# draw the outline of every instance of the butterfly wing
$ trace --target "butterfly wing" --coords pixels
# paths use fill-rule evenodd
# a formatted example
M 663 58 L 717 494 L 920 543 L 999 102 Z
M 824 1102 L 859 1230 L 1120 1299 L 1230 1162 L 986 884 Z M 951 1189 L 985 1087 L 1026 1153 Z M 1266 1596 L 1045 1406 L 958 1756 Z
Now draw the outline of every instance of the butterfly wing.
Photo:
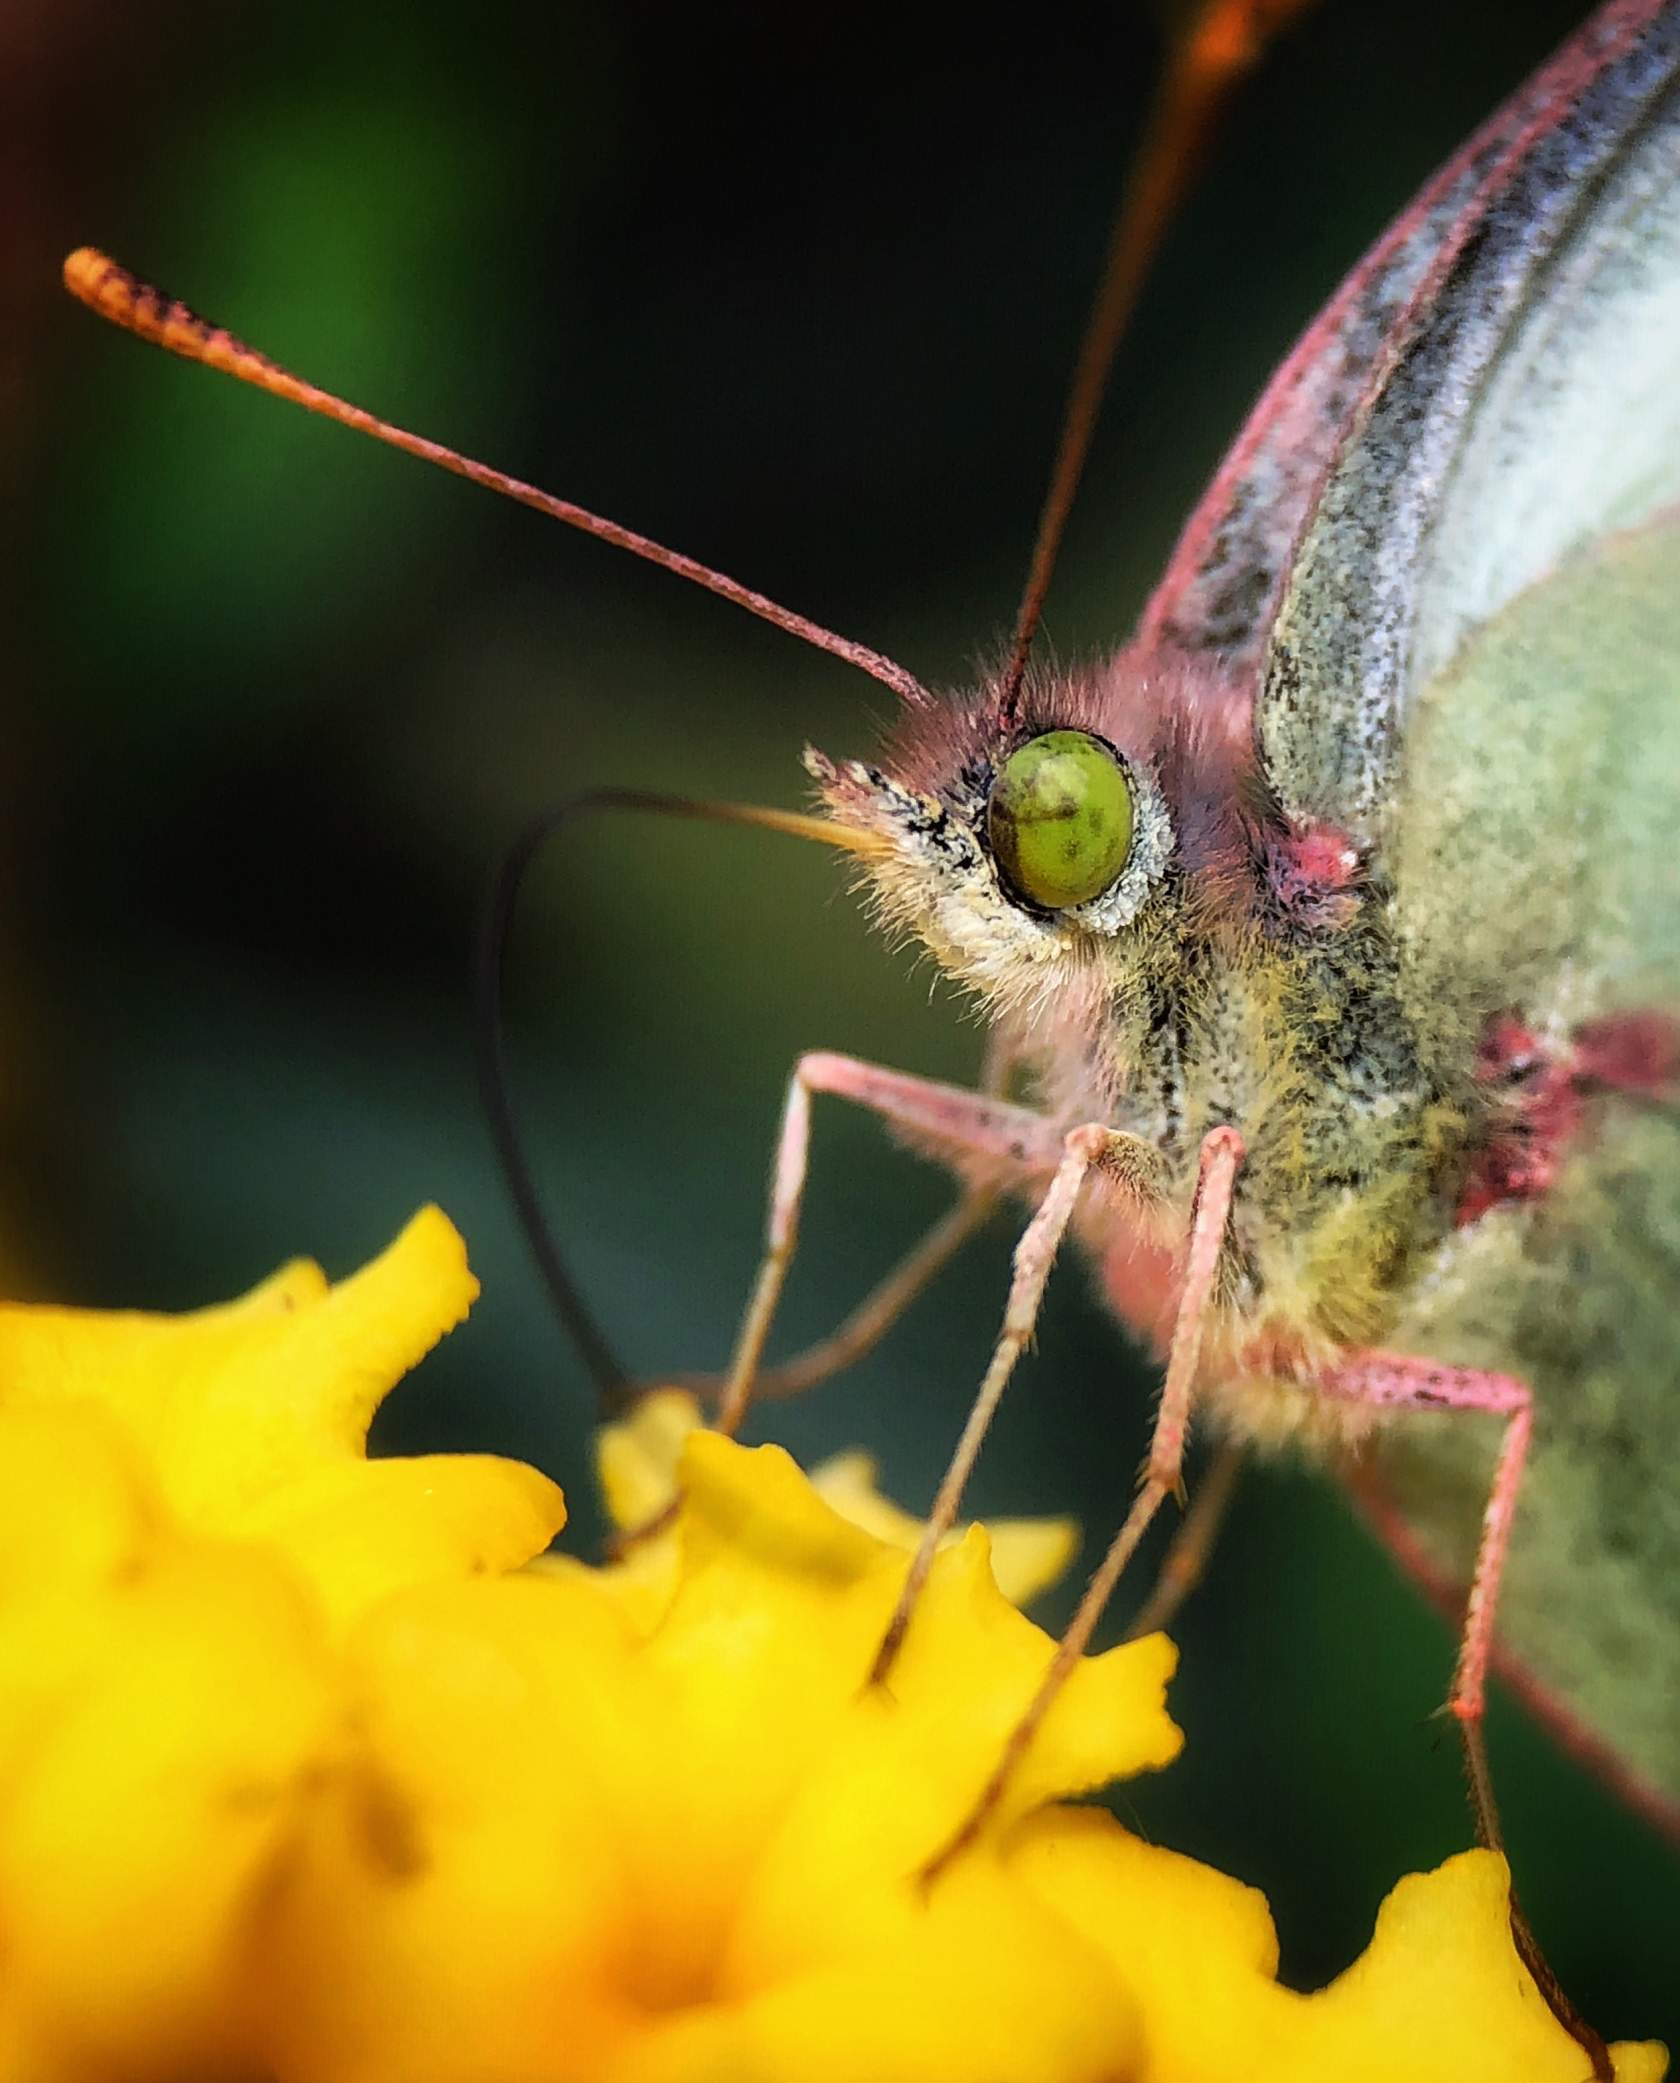
M 1391 890 L 1410 1012 L 1431 1058 L 1473 1079 L 1475 1044 L 1491 1014 L 1510 1006 L 1548 1037 L 1619 1010 L 1680 1012 L 1680 874 L 1671 837 L 1680 790 L 1680 530 L 1618 535 L 1680 499 L 1680 0 L 1611 0 L 1449 163 L 1359 264 L 1279 371 L 1187 528 L 1139 629 L 1143 642 L 1213 653 L 1251 677 L 1261 766 L 1283 811 L 1352 831 Z M 1680 1291 L 1680 1132 L 1665 1109 L 1603 1102 L 1550 1194 L 1455 1231 L 1412 1294 L 1395 1346 L 1524 1375 L 1537 1393 L 1537 1431 L 1500 1609 L 1507 1663 L 1551 1723 L 1680 1831 L 1680 1495 L 1680 1377 L 1670 1322 Z M 1394 1428 L 1363 1489 L 1397 1551 L 1444 1597 L 1466 1582 L 1497 1447 L 1491 1425 L 1426 1418 Z
M 1680 7 L 1670 0 L 1604 11 L 1541 77 L 1548 84 L 1432 255 L 1341 436 L 1300 531 L 1266 646 L 1256 725 L 1267 776 L 1290 815 L 1328 820 L 1375 844 L 1395 807 L 1407 702 L 1479 622 L 1577 548 L 1680 495 Z
M 1608 538 L 1497 612 L 1414 698 L 1391 862 L 1414 1023 L 1432 1050 L 1469 1054 L 1490 1013 L 1512 1006 L 1537 1034 L 1561 1042 L 1586 1021 L 1680 1013 L 1680 871 L 1674 846 L 1680 779 L 1680 527 L 1672 521 Z M 1390 1341 L 1398 1348 L 1520 1375 L 1535 1392 L 1535 1432 L 1500 1598 L 1498 1632 L 1512 1676 L 1570 1747 L 1609 1764 L 1623 1788 L 1680 1840 L 1680 1340 L 1680 1108 L 1659 1092 L 1591 1098 L 1558 1176 L 1540 1198 L 1494 1207 L 1451 1233 L 1425 1270 Z M 1403 1558 L 1444 1595 L 1467 1584 L 1498 1442 L 1494 1423 L 1426 1415 L 1392 1427 L 1365 1468 L 1367 1489 Z
M 1425 364 L 1440 398 L 1450 405 L 1472 394 L 1477 350 L 1496 345 L 1509 303 L 1537 278 L 1597 162 L 1627 158 L 1630 136 L 1673 75 L 1676 26 L 1671 0 L 1612 0 L 1449 161 L 1357 265 L 1279 368 L 1187 525 L 1139 624 L 1139 643 L 1216 653 L 1225 661 L 1256 667 L 1271 648 L 1278 707 L 1290 666 L 1278 649 L 1280 604 L 1287 583 L 1300 611 L 1325 553 L 1301 537 L 1312 518 L 1315 538 L 1325 536 L 1351 494 L 1336 485 L 1370 478 L 1369 448 L 1386 446 L 1387 425 L 1422 400 Z M 1439 351 L 1457 327 L 1457 305 L 1493 295 L 1495 273 L 1502 278 L 1502 305 L 1483 310 L 1476 339 L 1462 338 L 1450 369 Z M 1525 222 L 1521 210 L 1544 188 L 1555 223 Z M 1368 559 L 1356 559 L 1339 593 L 1358 592 L 1370 576 Z M 1432 436 L 1437 455 L 1450 450 L 1454 429 L 1443 422 Z M 1394 387 L 1409 361 L 1406 395 Z
M 1470 1084 L 1485 1023 L 1505 1007 L 1560 1046 L 1585 1019 L 1680 1010 L 1680 878 L 1673 837 L 1680 787 L 1680 529 L 1645 523 L 1680 501 L 1680 3 L 1615 0 L 1446 169 L 1351 278 L 1278 377 L 1179 550 L 1145 628 L 1253 662 L 1260 761 L 1282 810 L 1354 833 L 1391 896 L 1406 1002 L 1428 1058 Z M 1550 1193 L 1456 1230 L 1412 1291 L 1395 1347 L 1524 1375 L 1537 1393 L 1537 1432 L 1500 1607 L 1504 1648 L 1546 1716 L 1680 1829 L 1680 1557 L 1680 1373 L 1671 1323 L 1680 1290 L 1680 1132 L 1665 1106 L 1601 1100 Z M 1492 1427 L 1423 1418 L 1397 1428 L 1371 1481 L 1395 1544 L 1438 1587 L 1465 1583 L 1493 1467 Z

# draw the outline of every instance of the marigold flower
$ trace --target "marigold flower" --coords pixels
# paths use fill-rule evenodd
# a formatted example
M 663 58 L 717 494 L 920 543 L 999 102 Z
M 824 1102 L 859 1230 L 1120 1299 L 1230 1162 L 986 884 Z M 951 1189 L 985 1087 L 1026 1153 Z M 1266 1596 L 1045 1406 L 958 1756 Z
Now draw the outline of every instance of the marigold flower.
M 1514 1958 L 1501 1862 L 1473 1852 L 1395 1889 L 1362 1961 L 1317 1996 L 1277 1987 L 1275 1938 L 1259 1895 L 1061 1798 L 1171 1761 L 1181 1743 L 1162 1701 L 1175 1653 L 1160 1636 L 1088 1660 L 1058 1702 L 1001 1813 L 931 1889 L 917 1874 L 963 1816 L 1051 1649 L 996 1587 L 987 1533 L 975 1527 L 941 1555 L 889 1687 L 861 1684 L 904 1572 L 903 1525 L 887 1518 L 888 1539 L 835 1509 L 778 1449 L 731 1446 L 667 1403 L 603 1449 L 621 1512 L 661 1490 L 679 1451 L 683 1505 L 674 1537 L 629 1569 L 533 1560 L 563 1517 L 558 1492 L 534 1471 L 483 1456 L 367 1462 L 362 1440 L 379 1397 L 466 1309 L 474 1291 L 455 1232 L 428 1210 L 366 1271 L 337 1286 L 295 1265 L 242 1302 L 178 1320 L 19 1307 L 0 1310 L 0 2070 L 20 2083 L 693 2083 L 1121 2083 L 1228 2083 L 1228 2078 L 1579 2083 L 1581 2060 Z M 1656 2083 L 1660 2049 L 1619 2048 L 1622 2083 Z M 860 1517 L 882 1518 L 855 1464 L 838 1484 Z

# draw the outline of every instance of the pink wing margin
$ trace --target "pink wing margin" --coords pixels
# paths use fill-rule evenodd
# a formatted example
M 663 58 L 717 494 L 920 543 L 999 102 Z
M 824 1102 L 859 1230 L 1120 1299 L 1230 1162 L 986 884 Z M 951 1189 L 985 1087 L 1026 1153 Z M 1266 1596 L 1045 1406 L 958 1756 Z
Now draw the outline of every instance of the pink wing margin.
M 1275 373 L 1178 540 L 1164 576 L 1142 612 L 1137 643 L 1219 655 L 1240 671 L 1260 666 L 1300 536 L 1346 433 L 1387 373 L 1396 348 L 1541 141 L 1554 136 L 1598 80 L 1624 59 L 1673 0 L 1610 0 L 1448 162 L 1354 268 Z

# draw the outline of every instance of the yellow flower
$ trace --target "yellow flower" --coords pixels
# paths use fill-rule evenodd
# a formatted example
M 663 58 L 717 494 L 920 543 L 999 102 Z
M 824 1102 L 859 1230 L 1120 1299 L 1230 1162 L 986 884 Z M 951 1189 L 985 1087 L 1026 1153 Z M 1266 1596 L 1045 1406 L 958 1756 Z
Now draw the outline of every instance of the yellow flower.
M 368 1463 L 362 1448 L 369 1419 L 387 1391 L 464 1314 L 476 1292 L 457 1233 L 430 1209 L 367 1271 L 331 1290 L 316 1267 L 293 1264 L 239 1303 L 178 1318 L 17 1306 L 0 1309 L 0 2074 L 9 2080 L 249 2075 L 265 1908 L 324 1779 L 342 1758 L 345 1692 L 337 1635 L 395 1588 L 515 1566 L 543 1547 L 564 1518 L 558 1490 L 530 1468 L 473 1455 Z
M 427 1212 L 367 1271 L 335 1288 L 297 1266 L 234 1306 L 180 1319 L 0 1309 L 0 2075 L 13 2083 L 670 2083 L 1229 2083 L 1229 2078 L 1578 2083 L 1582 2063 L 1514 1959 L 1500 1862 L 1474 1853 L 1395 1889 L 1364 1959 L 1314 1997 L 1279 1989 L 1270 1919 L 1254 1892 L 1059 1798 L 1172 1760 L 1181 1741 L 1162 1704 L 1174 1652 L 1159 1636 L 1087 1661 L 1057 1704 L 1001 1814 L 930 1890 L 916 1876 L 964 1815 L 1051 1649 L 997 1588 L 983 1529 L 943 1552 L 888 1689 L 861 1684 L 904 1572 L 904 1546 L 842 1516 L 776 1448 L 747 1451 L 692 1429 L 674 1404 L 650 1417 L 679 1443 L 683 1504 L 675 1538 L 644 1572 L 531 1560 L 561 1519 L 557 1493 L 532 1470 L 475 1456 L 367 1463 L 361 1441 L 378 1397 L 463 1313 L 474 1292 L 455 1233 Z M 632 1491 L 665 1481 L 658 1442 L 628 1433 L 605 1449 Z M 1622 2083 L 1655 2083 L 1661 2050 L 1620 2048 Z

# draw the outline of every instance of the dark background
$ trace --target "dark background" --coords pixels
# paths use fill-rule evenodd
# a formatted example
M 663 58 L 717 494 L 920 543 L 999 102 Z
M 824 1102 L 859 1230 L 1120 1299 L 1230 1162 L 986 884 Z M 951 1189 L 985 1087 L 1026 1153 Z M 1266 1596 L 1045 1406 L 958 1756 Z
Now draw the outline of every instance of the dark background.
M 91 239 L 303 372 L 677 545 L 948 682 L 1008 626 L 1107 214 L 1159 53 L 1156 13 L 1124 4 L 1026 11 L 486 4 L 386 12 L 365 0 L 266 9 L 9 0 L 1 16 L 0 440 L 22 488 L 4 549 L 14 596 L 5 740 L 0 1243 L 14 1287 L 102 1303 L 179 1308 L 231 1294 L 295 1251 L 348 1271 L 434 1196 L 466 1231 L 486 1297 L 380 1423 L 387 1447 L 485 1446 L 530 1456 L 567 1484 L 588 1533 L 589 1390 L 547 1315 L 493 1170 L 473 1091 L 467 971 L 473 916 L 495 851 L 540 802 L 598 780 L 799 803 L 799 746 L 865 750 L 885 692 L 677 581 L 102 329 L 56 290 L 61 253 Z M 763 836 L 610 821 L 581 831 L 539 870 L 517 949 L 513 1044 L 535 1157 L 589 1293 L 638 1368 L 705 1367 L 723 1357 L 757 1251 L 765 1171 L 785 1074 L 801 1046 L 833 1045 L 941 1076 L 971 1075 L 980 1036 L 951 998 L 870 934 L 829 857 Z M 1071 653 L 1116 641 L 1251 396 L 1334 279 L 1437 162 L 1581 14 L 1574 0 L 1326 0 L 1252 83 L 1166 253 L 1125 350 L 1050 610 L 1050 635 Z M 1452 1648 L 1320 1475 L 1278 1467 L 1248 1481 L 1210 1587 L 1180 1625 L 1185 1761 L 1121 1797 L 1142 1826 L 1263 1886 L 1280 1918 L 1287 1974 L 1319 1979 L 1352 1958 L 1390 1881 L 1468 1841 L 1453 1739 L 1440 1719 Z M 1491 1741 L 1523 1888 L 1565 1980 L 1608 2031 L 1679 2035 L 1676 1866 L 1500 1702 Z M 975 1487 L 981 1511 L 1075 1510 L 1098 1542 L 1123 1508 L 1146 1434 L 1148 1383 L 1073 1267 L 1062 1274 Z M 1002 1222 L 863 1369 L 762 1420 L 802 1452 L 866 1441 L 904 1502 L 924 1506 L 996 1328 L 1010 1235 Z M 822 1331 L 944 1201 L 947 1188 L 858 1119 L 825 1107 L 783 1343 Z

